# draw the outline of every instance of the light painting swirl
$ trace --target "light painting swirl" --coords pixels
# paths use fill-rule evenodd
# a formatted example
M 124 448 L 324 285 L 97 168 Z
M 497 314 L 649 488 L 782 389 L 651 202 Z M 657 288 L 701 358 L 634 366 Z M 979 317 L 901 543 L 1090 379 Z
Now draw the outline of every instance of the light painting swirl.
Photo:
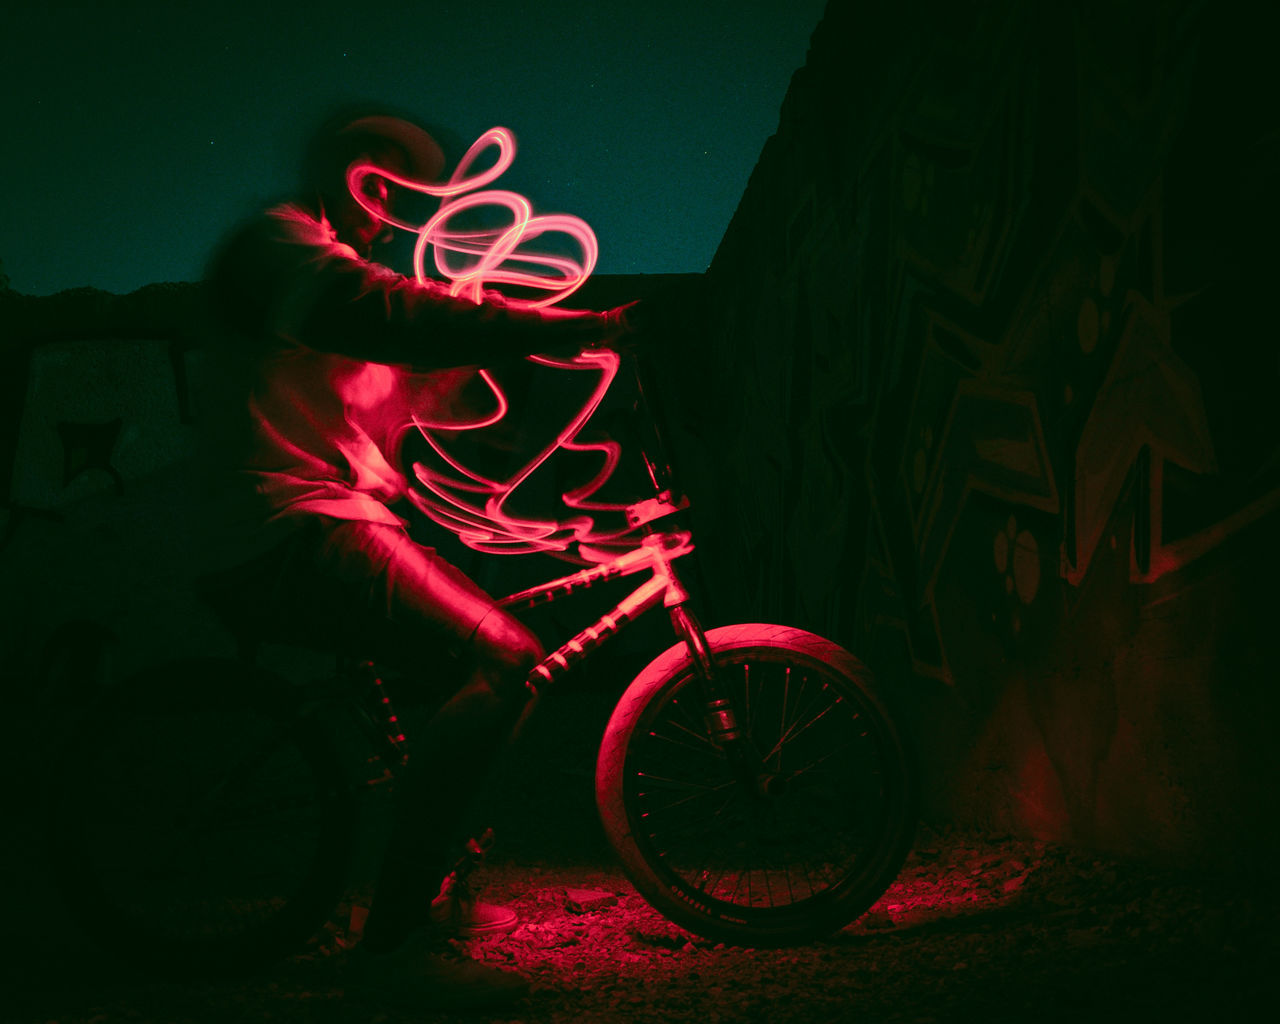
M 426 262 L 429 249 L 438 276 L 449 282 L 449 294 L 477 303 L 485 301 L 486 291 L 513 288 L 540 294 L 537 298 L 502 297 L 508 306 L 543 309 L 545 315 L 556 315 L 550 308 L 578 289 L 595 267 L 598 250 L 595 234 L 585 221 L 570 215 L 535 215 L 528 200 L 514 191 L 487 188 L 511 166 L 517 148 L 509 130 L 495 126 L 475 141 L 444 183 L 420 182 L 390 172 L 365 161 L 351 165 L 346 178 L 353 197 L 369 212 L 397 228 L 418 234 L 412 261 L 417 281 L 427 282 Z M 597 377 L 589 396 L 552 438 L 511 474 L 500 479 L 482 475 L 445 451 L 444 434 L 493 426 L 506 415 L 511 404 L 488 370 L 478 372 L 494 398 L 492 414 L 466 424 L 415 417 L 414 423 L 445 469 L 429 468 L 419 461 L 413 468 L 420 489 L 411 489 L 410 497 L 425 515 L 454 532 L 466 545 L 485 552 L 522 553 L 537 551 L 564 553 L 577 544 L 601 544 L 616 540 L 625 530 L 601 531 L 592 513 L 620 510 L 625 506 L 591 500 L 619 463 L 620 449 L 614 441 L 579 442 L 576 436 L 601 403 L 617 372 L 620 358 L 611 349 L 587 349 L 571 357 L 529 356 L 531 362 L 558 370 L 591 373 Z M 568 516 L 556 520 L 514 515 L 509 508 L 512 494 L 559 450 L 597 454 L 602 466 L 588 482 L 561 495 Z M 398 187 L 440 199 L 438 210 L 419 225 L 390 214 L 367 196 L 368 177 L 377 176 Z M 506 226 L 480 230 L 458 227 L 462 215 L 480 207 L 503 210 L 510 222 Z M 529 244 L 549 232 L 569 237 L 578 253 L 577 259 L 532 249 Z M 493 147 L 497 157 L 488 169 L 472 173 L 479 157 Z

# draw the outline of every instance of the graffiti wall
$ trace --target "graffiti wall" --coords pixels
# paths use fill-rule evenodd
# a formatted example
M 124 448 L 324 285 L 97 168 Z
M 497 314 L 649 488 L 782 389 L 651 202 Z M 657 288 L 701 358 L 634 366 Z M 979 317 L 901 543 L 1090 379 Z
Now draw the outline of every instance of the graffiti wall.
M 1265 649 L 1280 502 L 1277 334 L 1270 302 L 1278 260 L 1263 242 L 1276 236 L 1280 142 L 1261 104 L 1266 64 L 1243 23 L 1195 4 L 1037 5 L 987 3 L 978 15 L 941 6 L 836 3 L 830 5 L 707 279 L 704 371 L 720 375 L 714 399 L 688 402 L 677 429 L 685 459 L 698 466 L 703 514 L 718 530 L 702 554 L 718 617 L 791 620 L 838 638 L 863 654 L 886 678 L 915 723 L 932 813 L 1011 830 L 1174 856 L 1214 856 L 1257 839 L 1276 764 L 1264 716 L 1277 708 Z

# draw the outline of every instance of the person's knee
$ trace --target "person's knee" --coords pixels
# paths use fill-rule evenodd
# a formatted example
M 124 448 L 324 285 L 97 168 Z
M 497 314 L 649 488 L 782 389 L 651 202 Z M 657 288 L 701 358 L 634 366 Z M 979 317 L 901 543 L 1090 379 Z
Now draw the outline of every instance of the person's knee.
M 535 634 L 511 616 L 494 614 L 486 618 L 477 630 L 475 641 L 477 653 L 483 667 L 494 685 L 505 692 L 517 687 L 524 694 L 524 683 L 530 672 L 545 656 L 543 648 Z

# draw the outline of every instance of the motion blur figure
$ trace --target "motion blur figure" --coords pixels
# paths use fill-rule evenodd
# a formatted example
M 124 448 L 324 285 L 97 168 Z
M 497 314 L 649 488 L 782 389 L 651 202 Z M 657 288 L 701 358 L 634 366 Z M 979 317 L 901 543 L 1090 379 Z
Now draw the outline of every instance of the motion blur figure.
M 400 444 L 415 412 L 439 420 L 464 414 L 466 383 L 476 370 L 534 353 L 609 344 L 628 330 L 624 310 L 544 313 L 488 293 L 479 304 L 450 296 L 444 283 L 409 279 L 370 259 L 396 199 L 395 187 L 376 174 L 365 179 L 364 206 L 347 189 L 347 168 L 365 161 L 405 178 L 440 181 L 445 161 L 437 141 L 420 126 L 381 111 L 334 117 L 315 134 L 304 159 L 303 186 L 294 200 L 273 207 L 233 234 L 211 262 L 208 284 L 227 347 L 241 369 L 240 423 L 229 450 L 263 533 L 279 533 L 271 600 L 310 615 L 344 643 L 392 660 L 403 652 L 463 659 L 463 682 L 415 738 L 413 757 L 396 783 L 394 831 L 381 869 L 352 977 L 373 995 L 420 1007 L 496 1004 L 519 997 L 525 986 L 518 976 L 440 954 L 450 929 L 467 933 L 510 930 L 516 918 L 505 908 L 439 893 L 490 765 L 531 707 L 527 673 L 544 655 L 537 638 L 440 554 L 411 537 L 401 513 L 408 485 L 400 464 Z

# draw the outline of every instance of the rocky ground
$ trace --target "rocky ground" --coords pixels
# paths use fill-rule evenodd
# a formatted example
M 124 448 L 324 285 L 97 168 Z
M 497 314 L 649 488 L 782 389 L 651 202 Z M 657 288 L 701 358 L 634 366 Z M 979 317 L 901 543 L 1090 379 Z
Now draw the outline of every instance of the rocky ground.
M 347 899 L 309 948 L 254 975 L 199 984 L 159 980 L 131 971 L 67 927 L 59 896 L 46 877 L 35 825 L 40 805 L 34 780 L 14 791 L 0 861 L 7 882 L 4 927 L 8 947 L 0 1024 L 455 1024 L 477 1020 L 547 1024 L 590 1022 L 829 1024 L 836 1022 L 1172 1022 L 1222 1023 L 1274 1017 L 1277 946 L 1272 920 L 1276 902 L 1269 864 L 1230 874 L 1194 874 L 1105 857 L 1073 847 L 922 826 L 905 869 L 881 900 L 861 919 L 827 940 L 781 951 L 727 947 L 682 932 L 649 907 L 625 880 L 599 826 L 594 807 L 593 756 L 609 701 L 606 694 L 580 722 L 549 716 L 546 728 L 530 730 L 524 751 L 500 777 L 491 811 L 499 842 L 482 871 L 486 898 L 512 904 L 522 923 L 504 939 L 471 942 L 460 952 L 527 975 L 533 991 L 518 1009 L 494 1016 L 399 1011 L 348 984 L 353 918 L 369 889 L 357 880 L 377 859 L 366 855 Z M 564 706 L 588 701 L 580 693 Z M 14 729 L 15 750 L 25 731 Z
M 345 976 L 357 890 L 307 951 L 253 976 L 197 986 L 135 976 L 84 944 L 42 928 L 38 907 L 5 928 L 18 949 L 9 966 L 17 968 L 0 1018 L 15 1024 L 147 1022 L 219 1024 L 248 1021 L 384 1024 L 486 1020 L 554 1024 L 589 1021 L 683 1022 L 1004 1021 L 1246 1021 L 1270 1016 L 1276 950 L 1269 892 L 1245 878 L 1195 877 L 1112 860 L 1042 843 L 924 829 L 900 879 L 863 919 L 826 941 L 784 951 L 730 948 L 686 934 L 655 913 L 596 849 L 521 862 L 497 854 L 484 869 L 487 897 L 511 903 L 522 918 L 514 934 L 465 946 L 468 955 L 526 974 L 533 992 L 519 1008 L 495 1016 L 404 1012 L 347 989 Z M 10 888 L 22 888 L 25 879 L 9 877 Z

